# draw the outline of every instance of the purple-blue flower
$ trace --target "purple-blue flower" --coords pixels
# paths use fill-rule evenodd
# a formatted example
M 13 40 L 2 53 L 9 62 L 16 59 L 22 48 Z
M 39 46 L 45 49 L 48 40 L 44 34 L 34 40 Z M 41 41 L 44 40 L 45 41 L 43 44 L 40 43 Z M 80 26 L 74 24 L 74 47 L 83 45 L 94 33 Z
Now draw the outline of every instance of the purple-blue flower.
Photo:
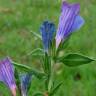
M 21 84 L 20 82 L 21 88 L 21 92 L 22 96 L 27 96 L 28 92 L 28 89 L 31 83 L 32 78 L 32 74 L 31 73 L 28 73 L 20 75 L 20 80 Z
M 48 21 L 44 21 L 40 28 L 40 30 L 42 37 L 43 44 L 45 52 L 49 53 L 48 52 L 49 47 L 50 48 L 51 41 L 52 41 L 55 30 L 56 30 L 55 27 L 54 23 Z
M 80 5 L 78 4 L 70 4 L 66 2 L 64 2 L 62 3 L 61 14 L 59 19 L 58 30 L 57 28 L 56 39 L 56 48 L 58 48 L 58 47 L 62 41 L 64 41 L 72 32 L 77 30 L 81 28 L 80 27 L 84 24 L 84 20 L 83 19 L 79 14 L 80 9 Z
M 0 61 L 0 81 L 2 82 L 9 87 L 12 93 L 12 96 L 16 96 L 16 86 L 14 74 L 14 70 L 13 66 L 11 62 L 11 59 L 8 57 Z

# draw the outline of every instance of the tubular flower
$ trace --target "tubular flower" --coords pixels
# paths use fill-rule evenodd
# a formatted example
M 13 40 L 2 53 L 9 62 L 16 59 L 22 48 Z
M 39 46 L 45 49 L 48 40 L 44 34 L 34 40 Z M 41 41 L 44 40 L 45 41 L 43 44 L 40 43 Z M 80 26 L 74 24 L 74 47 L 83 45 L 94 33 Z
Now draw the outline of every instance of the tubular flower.
M 58 27 L 56 35 L 56 48 L 58 48 L 58 47 L 62 41 L 64 41 L 67 37 L 68 39 L 68 37 L 72 32 L 77 30 L 81 28 L 80 27 L 84 24 L 84 20 L 83 19 L 79 14 L 80 9 L 80 5 L 78 4 L 68 4 L 67 2 L 63 2 L 62 4 L 61 11 L 61 15 L 60 15 Z
M 32 78 L 32 74 L 26 73 L 28 74 L 22 74 L 20 77 L 21 85 L 20 83 L 21 87 L 21 92 L 22 96 L 27 96 L 28 90 L 30 86 Z
M 42 37 L 43 44 L 45 52 L 49 53 L 48 52 L 48 50 L 50 46 L 51 42 L 53 38 L 54 33 L 56 29 L 55 30 L 55 26 L 52 22 L 46 21 L 44 21 L 40 28 L 40 30 Z
M 16 87 L 14 74 L 14 70 L 13 66 L 11 62 L 11 59 L 7 57 L 7 58 L 4 59 L 0 61 L 0 81 L 2 82 L 9 87 L 12 93 L 12 96 L 16 96 Z

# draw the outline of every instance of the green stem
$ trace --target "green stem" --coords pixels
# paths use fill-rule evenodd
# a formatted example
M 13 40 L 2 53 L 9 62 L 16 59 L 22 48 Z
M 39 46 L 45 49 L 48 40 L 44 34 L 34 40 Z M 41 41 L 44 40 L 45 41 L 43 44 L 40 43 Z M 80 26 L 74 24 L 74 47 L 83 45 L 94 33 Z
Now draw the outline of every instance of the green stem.
M 52 59 L 50 65 L 51 63 L 50 67 L 51 65 L 51 71 L 48 78 L 48 89 L 47 87 L 48 91 L 47 89 L 48 93 L 48 96 L 50 96 L 50 94 L 53 88 L 54 76 L 54 63 Z

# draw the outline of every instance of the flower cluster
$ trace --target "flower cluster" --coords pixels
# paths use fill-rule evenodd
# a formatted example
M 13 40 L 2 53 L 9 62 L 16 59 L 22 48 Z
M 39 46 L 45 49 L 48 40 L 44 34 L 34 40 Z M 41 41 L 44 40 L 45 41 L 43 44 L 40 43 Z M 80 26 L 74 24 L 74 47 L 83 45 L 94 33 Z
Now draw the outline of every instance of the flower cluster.
M 6 58 L 0 61 L 0 81 L 4 83 L 8 88 L 9 86 L 10 91 L 11 89 L 12 96 L 16 96 L 16 90 L 17 88 L 15 79 L 15 75 L 14 70 L 15 70 L 13 64 L 12 65 L 12 60 L 8 57 L 6 57 Z M 27 96 L 28 86 L 31 82 L 32 73 L 31 75 L 31 73 L 27 73 L 25 74 L 21 74 L 20 77 L 20 87 L 22 88 L 20 88 L 22 96 Z
M 80 9 L 80 5 L 78 4 L 70 4 L 66 2 L 63 2 L 62 5 L 61 10 L 61 14 L 59 20 L 58 28 L 57 30 L 55 40 L 56 38 L 56 49 L 57 49 L 62 41 L 63 43 L 65 39 L 69 37 L 72 33 L 73 32 L 79 29 L 80 29 L 80 27 L 84 24 L 84 20 L 79 14 Z M 47 50 L 48 51 L 49 46 L 52 41 L 54 32 L 55 30 L 54 24 L 47 21 L 45 21 L 42 25 L 41 29 L 42 37 L 43 42 L 45 51 Z
M 44 52 L 47 53 L 49 52 L 49 48 L 50 49 L 53 42 L 53 41 L 57 42 L 55 44 L 55 49 L 58 49 L 60 45 L 63 42 L 75 31 L 81 28 L 81 27 L 84 23 L 84 19 L 81 17 L 79 13 L 80 9 L 80 5 L 78 4 L 70 4 L 66 2 L 63 2 L 62 5 L 61 10 L 61 14 L 59 19 L 59 23 L 58 25 L 57 32 L 56 29 L 55 24 L 49 21 L 44 21 L 40 28 L 40 30 L 42 38 L 44 48 Z M 8 57 L 0 61 L 0 81 L 2 82 L 10 89 L 13 96 L 16 96 L 16 90 L 17 88 L 14 74 L 15 74 L 14 70 L 16 69 L 13 67 L 13 63 L 11 59 Z M 28 92 L 28 89 L 32 79 L 32 72 L 31 74 L 27 73 L 26 73 L 19 75 L 19 77 L 20 85 L 19 83 L 21 94 L 23 96 L 27 96 Z M 72 59 L 74 59 L 73 56 L 78 59 L 79 57 L 81 61 L 82 60 L 81 62 L 80 60 L 80 63 L 88 63 L 92 61 L 92 60 L 82 56 L 74 54 L 75 55 L 70 54 L 72 55 L 68 55 L 66 58 L 64 57 L 66 60 L 64 61 L 63 59 L 64 64 L 65 63 L 67 62 L 67 64 L 71 62 L 70 61 L 66 61 L 70 57 L 70 60 L 75 61 L 74 64 L 76 65 L 78 62 L 75 62 L 77 61 Z M 43 66 L 45 66 L 45 70 L 52 70 L 51 61 L 49 63 L 49 58 L 51 58 L 47 55 L 45 55 L 45 63 L 47 63 Z M 48 86 L 47 85 L 48 93 L 52 88 L 51 89 L 52 82 L 51 80 L 52 78 L 51 74 L 50 74 L 46 72 L 47 76 L 48 76 L 46 81 Z M 19 65 L 18 65 L 16 66 L 21 66 Z M 29 68 L 27 67 L 26 67 L 27 69 Z M 52 72 L 50 71 L 49 71 L 47 72 Z M 41 76 L 42 75 L 38 76 L 41 77 Z M 52 94 L 52 92 L 49 93 Z M 45 96 L 49 96 L 49 95 L 47 95 Z M 53 96 L 51 94 L 50 96 Z M 56 32 L 56 34 L 54 33 Z M 36 73 L 35 74 L 36 76 Z

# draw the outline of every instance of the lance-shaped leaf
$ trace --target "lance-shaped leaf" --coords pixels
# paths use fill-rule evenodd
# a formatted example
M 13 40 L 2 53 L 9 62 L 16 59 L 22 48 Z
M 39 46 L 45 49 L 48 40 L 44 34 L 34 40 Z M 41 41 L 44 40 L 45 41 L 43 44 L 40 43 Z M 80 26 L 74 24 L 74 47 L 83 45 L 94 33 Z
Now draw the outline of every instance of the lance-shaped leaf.
M 20 87 L 19 84 L 20 86 L 19 74 L 19 73 L 15 67 L 15 73 L 14 74 L 16 83 L 18 90 L 16 90 L 20 92 L 19 87 Z
M 27 73 L 25 74 L 21 74 L 20 77 L 21 85 L 20 83 L 21 87 L 21 92 L 22 96 L 27 96 L 28 95 L 28 91 L 31 85 L 32 75 L 31 73 Z
M 35 49 L 28 53 L 27 54 L 26 56 L 30 56 L 31 54 L 32 57 L 43 56 L 44 54 L 44 53 L 43 49 L 39 48 L 38 48 L 36 49 Z
M 46 78 L 46 74 L 42 72 L 35 70 L 31 70 L 33 71 L 30 71 L 33 75 L 39 79 L 45 79 Z
M 30 72 L 32 70 L 29 66 L 22 64 L 17 63 L 13 61 L 12 62 L 12 63 L 15 67 L 16 68 L 21 71 L 28 72 Z
M 90 63 L 91 62 L 95 60 L 88 57 L 78 54 L 69 54 L 66 56 L 61 57 L 57 60 L 59 60 L 59 62 L 61 62 L 68 66 L 73 66 L 71 67 L 76 66 L 77 66 Z
M 28 72 L 29 74 L 29 72 L 33 74 L 33 75 L 39 79 L 44 79 L 45 77 L 45 73 L 37 71 L 38 70 L 33 69 L 30 67 L 26 65 L 17 63 L 13 61 L 12 60 L 12 65 L 13 63 L 16 69 L 15 75 L 17 76 L 17 71 L 24 72 Z M 16 77 L 16 79 L 17 79 L 17 78 Z
M 55 93 L 56 95 L 56 93 L 60 87 L 63 83 L 64 82 L 60 82 L 60 83 L 56 85 L 58 86 L 55 86 L 52 90 L 50 94 L 50 96 L 53 96 Z
M 37 92 L 32 95 L 34 96 L 44 96 L 44 93 L 40 92 Z
M 42 38 L 37 32 L 33 32 L 32 29 L 30 32 L 36 37 L 41 40 L 42 40 Z
M 16 87 L 14 74 L 14 70 L 13 66 L 11 62 L 11 59 L 8 57 L 0 61 L 0 81 L 2 82 L 9 87 L 11 91 L 13 96 L 16 96 Z

